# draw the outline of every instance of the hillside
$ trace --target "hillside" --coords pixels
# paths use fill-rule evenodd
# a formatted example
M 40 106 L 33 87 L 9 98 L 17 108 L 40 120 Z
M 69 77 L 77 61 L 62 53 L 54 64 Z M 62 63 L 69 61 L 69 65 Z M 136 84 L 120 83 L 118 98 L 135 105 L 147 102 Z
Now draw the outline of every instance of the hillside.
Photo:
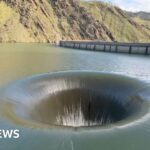
M 131 17 L 138 17 L 142 19 L 143 20 L 150 20 L 150 13 L 148 12 L 138 11 L 140 12 L 127 12 L 127 14 Z
M 83 2 L 82 0 L 81 5 L 85 7 L 86 7 L 87 10 L 94 15 L 96 19 L 104 23 L 113 35 L 117 41 L 121 41 L 128 42 L 132 41 L 133 42 L 149 42 L 150 40 L 150 29 L 146 28 L 146 27 L 141 25 L 140 23 L 128 16 L 128 14 L 119 8 L 110 4 L 106 3 L 98 2 Z
M 100 2 L 89 2 L 73 0 L 17 0 L 0 0 L 0 41 L 3 42 L 48 42 L 53 43 L 57 42 L 62 39 L 67 40 L 102 40 L 109 41 L 142 42 L 150 42 L 150 29 L 137 22 L 128 16 L 127 14 L 117 7 L 107 4 Z
M 150 13 L 146 12 L 140 12 L 142 11 L 138 12 L 135 12 L 137 13 L 131 12 L 126 12 L 132 19 L 140 24 L 140 25 L 145 27 L 146 28 L 150 30 Z

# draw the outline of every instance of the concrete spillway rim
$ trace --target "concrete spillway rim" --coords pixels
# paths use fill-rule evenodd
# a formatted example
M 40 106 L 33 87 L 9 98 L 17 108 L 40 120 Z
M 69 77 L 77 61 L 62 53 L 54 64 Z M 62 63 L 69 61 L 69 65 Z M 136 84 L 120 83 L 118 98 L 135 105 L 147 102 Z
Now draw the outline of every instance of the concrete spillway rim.
M 20 80 L 18 81 L 13 84 L 10 85 L 12 86 L 17 85 L 16 83 L 18 82 L 19 84 L 24 82 L 25 83 L 27 79 L 32 79 L 30 80 L 41 77 L 49 76 L 53 75 L 52 76 L 63 74 L 67 74 L 72 73 L 70 74 L 74 73 L 72 74 L 77 73 L 77 74 L 79 73 L 88 74 L 86 73 L 92 74 L 90 73 L 95 74 L 95 73 L 106 75 L 104 74 L 111 75 L 115 75 L 115 76 L 128 78 L 130 78 L 122 75 L 121 75 L 109 73 L 103 72 L 98 72 L 94 71 L 96 72 L 82 71 L 66 71 L 68 72 L 64 71 L 66 72 L 49 73 L 50 74 L 38 75 L 34 76 L 25 78 L 26 79 Z M 50 125 L 43 124 L 39 122 L 38 122 L 38 126 L 37 123 L 37 122 L 32 122 L 32 123 L 28 120 L 27 122 L 24 119 L 21 121 L 25 122 L 23 124 L 26 122 L 26 124 L 28 121 L 29 125 L 31 123 L 34 127 L 34 125 L 41 127 L 56 128 L 60 128 L 60 129 L 64 128 L 67 129 L 65 128 L 70 129 L 68 128 L 76 130 L 76 129 L 80 130 L 78 129 L 87 129 L 87 128 L 91 129 L 91 127 L 76 127 L 78 128 L 69 126 L 67 127 L 63 127 L 58 125 L 58 126 L 56 125 L 52 126 L 54 125 L 48 126 Z M 104 126 L 105 127 L 101 127 L 101 129 L 106 129 L 119 128 L 127 126 L 130 124 L 132 124 L 137 121 L 136 120 L 136 119 L 139 120 L 138 117 L 140 116 L 134 118 L 135 120 L 134 122 L 130 123 L 130 120 L 129 123 L 125 124 L 127 123 L 123 124 L 125 123 L 121 124 L 114 124 L 110 125 L 110 127 L 108 128 Z M 94 126 L 96 127 L 92 127 L 92 129 L 99 129 L 99 126 Z M 14 108 L 13 104 L 12 107 L 10 103 L 9 106 L 10 104 L 10 110 L 11 108 L 14 109 Z M 9 97 L 6 98 L 8 98 L 7 100 L 9 99 Z M 133 80 L 135 80 L 134 77 Z M 4 93 L 5 97 L 7 94 L 5 95 Z M 15 103 L 18 104 L 18 103 L 19 102 Z M 16 104 L 15 107 L 17 106 Z M 11 98 L 10 96 L 10 100 Z M 145 114 L 144 116 L 146 116 Z M 143 118 L 143 115 L 142 116 Z

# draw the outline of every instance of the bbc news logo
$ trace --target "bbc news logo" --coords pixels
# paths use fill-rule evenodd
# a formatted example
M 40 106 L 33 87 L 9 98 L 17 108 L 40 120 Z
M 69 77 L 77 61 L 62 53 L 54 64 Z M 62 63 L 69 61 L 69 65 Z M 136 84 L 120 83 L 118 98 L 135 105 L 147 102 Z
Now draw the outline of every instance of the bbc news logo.
M 20 136 L 20 131 L 17 129 L 4 130 L 0 129 L 0 139 L 18 139 Z

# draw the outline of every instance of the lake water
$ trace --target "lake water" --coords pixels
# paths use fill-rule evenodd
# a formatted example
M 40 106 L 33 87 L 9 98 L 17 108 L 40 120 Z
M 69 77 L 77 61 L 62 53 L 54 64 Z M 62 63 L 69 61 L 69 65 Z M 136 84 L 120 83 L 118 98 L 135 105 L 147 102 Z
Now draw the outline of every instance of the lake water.
M 2 90 L 6 85 L 16 80 L 23 79 L 26 77 L 35 75 L 39 74 L 50 73 L 60 71 L 77 70 L 106 72 L 126 75 L 142 80 L 148 87 L 150 82 L 150 57 L 142 55 L 134 55 L 96 52 L 84 51 L 54 47 L 47 44 L 0 44 L 0 86 Z M 43 149 L 48 150 L 100 150 L 98 149 L 107 150 L 150 150 L 150 122 L 149 115 L 147 115 L 147 118 L 140 121 L 136 124 L 126 127 L 101 130 L 84 130 L 74 131 L 65 129 L 59 130 L 55 128 L 50 129 L 46 128 L 35 127 L 31 125 L 24 124 L 17 121 L 12 121 L 4 117 L 3 113 L 0 109 L 0 129 L 20 129 L 20 139 L 0 139 L 0 150 L 15 150 L 19 149 L 23 150 L 32 149 L 39 150 Z M 147 98 L 149 98 L 149 89 L 146 93 Z

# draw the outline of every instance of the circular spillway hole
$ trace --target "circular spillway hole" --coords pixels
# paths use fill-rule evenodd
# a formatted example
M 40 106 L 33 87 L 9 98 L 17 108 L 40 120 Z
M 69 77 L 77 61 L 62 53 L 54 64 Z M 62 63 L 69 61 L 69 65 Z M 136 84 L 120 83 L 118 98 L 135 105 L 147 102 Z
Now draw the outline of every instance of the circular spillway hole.
M 8 87 L 4 94 L 7 99 L 11 99 L 11 103 L 15 104 L 14 110 L 17 118 L 23 119 L 36 124 L 39 124 L 58 127 L 100 127 L 107 127 L 113 125 L 121 125 L 127 124 L 134 121 L 142 116 L 147 113 L 147 108 L 143 99 L 139 95 L 139 91 L 144 87 L 144 83 L 134 78 L 116 74 L 105 73 L 95 72 L 60 72 L 56 73 L 35 76 L 26 78 L 15 83 Z
M 72 72 L 74 73 L 65 73 L 48 76 L 39 78 L 38 80 L 32 82 L 31 91 L 28 92 L 33 94 L 34 101 L 33 105 L 30 106 L 29 115 L 32 120 L 49 125 L 63 126 L 68 127 L 77 127 L 106 126 L 120 122 L 123 122 L 129 118 L 137 115 L 141 111 L 142 105 L 142 101 L 135 93 L 139 86 L 139 82 L 131 78 L 126 77 L 117 75 L 100 73 Z

